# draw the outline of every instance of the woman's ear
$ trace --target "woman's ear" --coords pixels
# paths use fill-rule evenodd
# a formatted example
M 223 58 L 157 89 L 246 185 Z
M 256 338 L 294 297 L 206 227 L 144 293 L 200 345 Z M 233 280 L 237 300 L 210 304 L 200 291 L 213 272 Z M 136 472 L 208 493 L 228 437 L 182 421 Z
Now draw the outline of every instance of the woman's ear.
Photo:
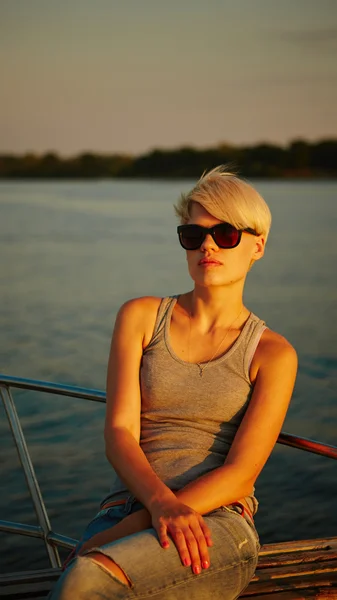
M 263 235 L 259 235 L 261 236 L 256 237 L 255 244 L 255 250 L 253 255 L 252 258 L 254 261 L 261 259 L 263 257 L 265 248 L 265 238 Z

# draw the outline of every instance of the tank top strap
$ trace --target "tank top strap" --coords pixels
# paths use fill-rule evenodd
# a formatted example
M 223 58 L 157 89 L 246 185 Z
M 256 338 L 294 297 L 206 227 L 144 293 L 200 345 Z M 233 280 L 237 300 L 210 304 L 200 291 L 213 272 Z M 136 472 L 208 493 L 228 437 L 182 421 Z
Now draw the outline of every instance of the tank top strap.
M 178 297 L 176 294 L 172 296 L 162 298 L 158 311 L 156 319 L 152 336 L 150 341 L 144 351 L 145 352 L 150 349 L 161 340 L 164 340 L 164 335 L 167 318 L 171 308 L 172 304 L 175 303 Z
M 250 380 L 249 375 L 250 368 L 254 355 L 263 333 L 267 328 L 265 322 L 251 312 L 250 322 L 250 326 L 246 334 L 245 344 L 244 351 L 244 372 L 247 379 Z

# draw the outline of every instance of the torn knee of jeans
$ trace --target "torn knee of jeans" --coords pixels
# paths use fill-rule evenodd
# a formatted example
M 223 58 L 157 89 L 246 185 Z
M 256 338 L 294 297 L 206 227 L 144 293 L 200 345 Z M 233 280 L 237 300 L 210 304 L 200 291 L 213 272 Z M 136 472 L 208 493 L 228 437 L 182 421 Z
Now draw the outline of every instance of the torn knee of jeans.
M 123 569 L 109 556 L 98 549 L 87 550 L 83 556 L 88 558 L 108 574 L 118 581 L 118 582 L 131 588 L 133 587 L 132 581 L 130 579 Z

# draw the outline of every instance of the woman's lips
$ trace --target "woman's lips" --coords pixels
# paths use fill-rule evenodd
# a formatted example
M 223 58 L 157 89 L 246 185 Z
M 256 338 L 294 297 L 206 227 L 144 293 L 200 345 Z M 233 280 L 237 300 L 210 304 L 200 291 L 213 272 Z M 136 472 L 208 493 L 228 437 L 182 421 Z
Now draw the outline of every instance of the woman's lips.
M 201 259 L 198 264 L 200 266 L 206 267 L 217 266 L 221 266 L 222 264 L 221 262 L 214 259 L 207 259 L 203 258 L 205 259 Z

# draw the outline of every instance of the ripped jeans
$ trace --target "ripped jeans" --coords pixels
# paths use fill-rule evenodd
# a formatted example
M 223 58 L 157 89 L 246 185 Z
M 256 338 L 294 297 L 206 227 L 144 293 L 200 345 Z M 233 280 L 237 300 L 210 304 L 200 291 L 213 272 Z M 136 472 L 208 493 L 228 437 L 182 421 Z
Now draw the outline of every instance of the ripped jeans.
M 198 575 L 194 574 L 190 567 L 183 566 L 178 553 L 172 542 L 167 550 L 161 547 L 155 530 L 151 528 L 104 545 L 98 551 L 110 558 L 122 569 L 130 583 L 129 587 L 90 559 L 90 554 L 72 558 L 50 595 L 48 600 L 110 600 L 114 599 L 193 600 L 235 600 L 246 587 L 254 574 L 258 559 L 259 543 L 258 536 L 253 521 L 246 513 L 240 514 L 240 508 L 235 505 L 221 507 L 203 516 L 211 531 L 213 544 L 209 549 L 210 557 L 210 566 Z M 89 524 L 74 553 L 80 550 L 82 544 L 95 534 L 113 526 L 118 523 L 126 516 L 142 508 L 142 505 L 130 496 L 124 505 L 115 506 L 101 510 Z

